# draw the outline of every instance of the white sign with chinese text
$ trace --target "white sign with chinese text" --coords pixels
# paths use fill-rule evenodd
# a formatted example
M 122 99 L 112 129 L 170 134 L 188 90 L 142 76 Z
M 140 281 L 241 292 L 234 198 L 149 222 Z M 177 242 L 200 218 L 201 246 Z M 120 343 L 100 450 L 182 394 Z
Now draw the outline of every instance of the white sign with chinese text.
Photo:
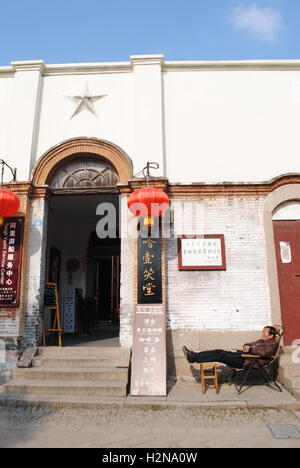
M 182 239 L 182 266 L 196 266 L 200 265 L 207 266 L 215 266 L 222 265 L 222 255 L 221 240 L 218 238 L 198 238 L 196 239 Z

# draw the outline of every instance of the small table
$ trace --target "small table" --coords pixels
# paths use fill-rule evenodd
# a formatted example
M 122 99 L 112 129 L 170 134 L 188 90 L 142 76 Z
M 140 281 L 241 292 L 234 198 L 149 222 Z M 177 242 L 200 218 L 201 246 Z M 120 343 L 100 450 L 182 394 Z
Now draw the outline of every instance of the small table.
M 202 393 L 205 394 L 206 390 L 206 380 L 210 379 L 214 379 L 214 385 L 216 389 L 216 392 L 218 395 L 219 391 L 218 373 L 217 370 L 218 364 L 214 362 L 209 362 L 211 363 L 200 363 L 200 369 L 201 381 Z M 209 375 L 205 374 L 206 369 L 207 370 L 214 372 L 213 373 Z

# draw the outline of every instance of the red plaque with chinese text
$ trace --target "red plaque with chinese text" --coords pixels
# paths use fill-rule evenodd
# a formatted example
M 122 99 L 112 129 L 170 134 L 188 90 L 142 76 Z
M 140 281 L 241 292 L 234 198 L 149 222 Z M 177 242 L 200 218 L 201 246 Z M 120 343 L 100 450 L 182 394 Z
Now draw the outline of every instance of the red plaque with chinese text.
M 0 308 L 14 308 L 19 307 L 20 295 L 20 279 L 23 241 L 24 221 L 24 217 L 13 217 L 11 218 L 5 218 L 3 224 L 0 228 L 0 259 L 1 263 L 0 276 Z

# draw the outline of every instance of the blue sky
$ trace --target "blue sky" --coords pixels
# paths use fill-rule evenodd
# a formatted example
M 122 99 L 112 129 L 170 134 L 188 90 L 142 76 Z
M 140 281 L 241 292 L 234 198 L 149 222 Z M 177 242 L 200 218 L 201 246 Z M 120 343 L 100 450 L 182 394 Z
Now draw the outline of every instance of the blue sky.
M 300 59 L 300 0 L 125 0 L 0 0 L 0 66 L 8 65 L 11 61 L 20 60 L 42 59 L 47 63 L 94 62 L 111 61 L 128 61 L 130 55 L 163 53 L 166 60 L 227 60 L 270 59 Z

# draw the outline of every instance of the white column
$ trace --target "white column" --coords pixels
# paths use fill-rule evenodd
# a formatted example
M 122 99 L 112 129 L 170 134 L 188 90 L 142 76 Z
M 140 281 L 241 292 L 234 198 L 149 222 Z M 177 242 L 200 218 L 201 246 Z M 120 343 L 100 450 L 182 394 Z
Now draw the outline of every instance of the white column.
M 27 61 L 25 62 L 12 62 L 11 64 L 15 71 L 14 83 L 10 109 L 8 137 L 7 160 L 10 165 L 17 168 L 17 179 L 20 181 L 26 181 L 31 179 L 31 169 L 36 156 L 36 141 L 38 133 L 38 128 L 40 109 L 42 77 L 44 66 L 43 61 Z
M 135 159 L 145 166 L 148 161 L 153 162 L 157 162 L 160 166 L 159 170 L 152 171 L 150 175 L 161 176 L 165 176 L 164 147 L 163 124 L 163 110 L 162 75 L 163 55 L 147 55 L 145 56 L 131 56 L 130 58 L 134 73 L 135 119 Z M 142 167 L 135 167 L 134 170 L 142 169 Z

